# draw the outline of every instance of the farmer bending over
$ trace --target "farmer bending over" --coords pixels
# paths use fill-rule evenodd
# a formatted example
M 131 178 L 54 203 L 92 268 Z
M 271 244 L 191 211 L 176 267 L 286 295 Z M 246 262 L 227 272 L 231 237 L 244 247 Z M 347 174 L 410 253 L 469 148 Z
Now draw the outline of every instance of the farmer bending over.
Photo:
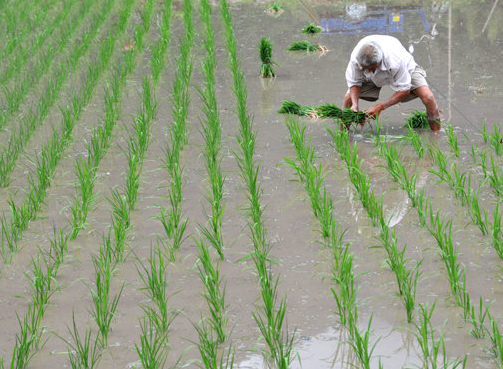
M 419 97 L 426 108 L 428 122 L 432 131 L 440 130 L 439 113 L 434 96 L 427 84 L 425 71 L 415 62 L 413 57 L 402 45 L 399 40 L 391 36 L 381 35 L 372 35 L 364 38 L 357 44 L 352 53 L 346 72 L 346 78 L 349 89 L 344 98 L 343 107 L 358 111 L 358 102 L 360 98 L 372 102 L 377 100 L 382 86 L 389 85 L 395 92 L 390 98 L 367 109 L 366 113 L 373 118 L 377 118 L 383 110 L 400 102 L 406 102 Z M 349 129 L 349 122 L 345 126 Z

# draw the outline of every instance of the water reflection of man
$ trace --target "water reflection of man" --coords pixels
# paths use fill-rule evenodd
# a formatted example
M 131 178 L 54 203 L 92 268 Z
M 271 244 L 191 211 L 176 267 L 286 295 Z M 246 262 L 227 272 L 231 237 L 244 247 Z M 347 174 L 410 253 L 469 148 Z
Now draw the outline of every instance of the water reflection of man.
M 372 35 L 361 39 L 352 52 L 346 72 L 346 78 L 349 89 L 344 98 L 343 107 L 358 111 L 358 102 L 360 98 L 372 102 L 377 100 L 382 86 L 389 85 L 395 92 L 389 99 L 375 105 L 366 110 L 367 115 L 376 118 L 385 109 L 400 102 L 406 102 L 419 97 L 426 108 L 428 122 L 432 131 L 436 131 L 440 129 L 438 108 L 434 96 L 425 79 L 426 73 L 414 60 L 413 56 L 403 47 L 399 40 L 391 36 L 383 35 Z

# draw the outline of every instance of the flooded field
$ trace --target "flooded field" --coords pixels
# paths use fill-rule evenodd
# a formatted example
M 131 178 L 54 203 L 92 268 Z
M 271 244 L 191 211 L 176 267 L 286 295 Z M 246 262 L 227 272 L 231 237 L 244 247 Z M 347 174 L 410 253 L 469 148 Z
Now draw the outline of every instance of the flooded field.
M 503 326 L 503 229 L 501 222 L 503 187 L 503 77 L 499 63 L 503 55 L 503 6 L 496 1 L 431 2 L 395 1 L 346 3 L 281 1 L 277 3 L 173 0 L 10 1 L 0 2 L 0 241 L 0 368 L 324 368 L 499 368 L 503 366 Z M 351 51 L 362 36 L 384 33 L 398 38 L 424 69 L 442 115 L 441 131 L 405 128 L 406 119 L 423 107 L 419 99 L 387 108 L 376 121 L 341 132 L 337 120 L 278 114 L 284 100 L 312 106 L 342 103 L 346 88 L 345 72 Z M 274 78 L 261 78 L 258 44 L 263 35 L 271 40 Z M 298 40 L 324 46 L 320 51 L 286 51 Z M 300 29 L 311 23 L 323 26 L 323 32 L 307 36 Z M 381 100 L 393 94 L 387 86 L 381 92 Z M 371 103 L 361 102 L 360 110 L 369 109 Z

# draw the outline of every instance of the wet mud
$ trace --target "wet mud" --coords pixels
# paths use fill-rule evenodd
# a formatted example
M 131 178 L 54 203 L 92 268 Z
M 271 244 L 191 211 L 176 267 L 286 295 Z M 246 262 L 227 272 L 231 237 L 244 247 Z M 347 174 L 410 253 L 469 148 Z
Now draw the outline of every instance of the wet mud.
M 503 27 L 498 23 L 503 11 L 489 2 L 468 1 L 462 4 L 426 2 L 396 5 L 368 2 L 359 6 L 309 2 L 309 9 L 328 30 L 312 37 L 301 34 L 300 29 L 314 20 L 300 3 L 284 3 L 284 12 L 276 17 L 266 12 L 267 3 L 230 3 L 239 57 L 248 88 L 247 104 L 257 136 L 256 151 L 267 235 L 274 260 L 273 272 L 278 278 L 278 296 L 286 296 L 288 332 L 295 332 L 294 349 L 299 359 L 292 361 L 291 368 L 349 368 L 359 365 L 336 314 L 330 252 L 323 247 L 306 190 L 284 159 L 296 157 L 283 116 L 277 113 L 283 100 L 292 100 L 304 105 L 331 103 L 341 106 L 346 87 L 344 75 L 350 53 L 360 38 L 371 33 L 386 33 L 398 38 L 427 72 L 429 82 L 445 122 L 450 122 L 459 138 L 460 158 L 453 157 L 444 128 L 439 132 L 419 131 L 421 138 L 436 144 L 453 164 L 473 175 L 473 189 L 484 177 L 470 155 L 473 145 L 490 150 L 481 138 L 482 121 L 492 131 L 493 124 L 501 125 L 503 90 L 500 62 L 503 51 Z M 371 368 L 409 368 L 421 365 L 421 353 L 397 291 L 396 279 L 387 264 L 378 236 L 349 179 L 346 166 L 337 153 L 327 129 L 339 129 L 332 120 L 299 118 L 326 172 L 325 182 L 334 202 L 334 215 L 346 231 L 344 238 L 354 255 L 360 328 L 364 329 L 372 318 L 371 344 L 375 344 Z M 141 82 L 149 67 L 150 51 L 145 51 L 127 82 L 112 144 L 97 170 L 95 189 L 96 199 L 85 229 L 71 242 L 42 322 L 46 344 L 35 353 L 28 368 L 65 367 L 68 363 L 67 348 L 62 338 L 69 338 L 68 328 L 74 318 L 83 333 L 87 327 L 97 331 L 91 316 L 94 271 L 93 262 L 111 222 L 110 191 L 123 185 L 127 168 L 126 149 L 131 123 L 140 103 Z M 158 108 L 149 148 L 144 162 L 137 206 L 132 213 L 127 239 L 128 258 L 116 268 L 110 294 L 114 296 L 124 285 L 107 346 L 97 368 L 141 368 L 135 346 L 139 343 L 142 306 L 148 302 L 139 273 L 164 231 L 158 217 L 160 207 L 169 208 L 168 188 L 169 175 L 163 163 L 170 138 L 172 83 L 181 30 L 180 17 L 173 16 L 169 56 L 156 93 Z M 246 221 L 246 193 L 236 160 L 238 125 L 218 4 L 214 5 L 217 59 L 216 89 L 222 129 L 222 169 L 225 176 L 223 231 L 225 259 L 218 264 L 226 294 L 229 340 L 221 346 L 235 349 L 235 367 L 245 369 L 267 368 L 261 351 L 265 347 L 252 315 L 262 303 L 254 263 L 248 256 L 253 250 Z M 454 300 L 434 237 L 422 226 L 407 194 L 391 179 L 374 144 L 376 123 L 371 122 L 363 127 L 350 130 L 350 140 L 358 146 L 362 166 L 377 197 L 382 197 L 385 215 L 410 261 L 421 261 L 416 303 L 436 305 L 431 324 L 445 336 L 447 356 L 453 359 L 468 356 L 466 368 L 498 368 L 489 339 L 475 339 Z M 201 100 L 193 88 L 186 147 L 182 153 L 183 177 L 183 213 L 189 220 L 187 236 L 174 262 L 167 264 L 169 307 L 176 315 L 169 332 L 170 347 L 166 366 L 194 368 L 198 365 L 197 333 L 194 327 L 208 312 L 199 275 L 196 241 L 210 209 L 205 196 L 208 183 L 202 152 L 205 143 L 201 134 Z M 25 232 L 12 262 L 1 262 L 0 291 L 0 357 L 9 362 L 19 328 L 16 316 L 24 316 L 31 297 L 30 282 L 23 272 L 29 270 L 32 259 L 40 250 L 47 250 L 53 229 L 71 228 L 68 204 L 75 192 L 74 160 L 85 152 L 85 142 L 103 114 L 103 79 L 75 130 L 74 140 L 56 171 L 43 208 Z M 405 120 L 412 111 L 424 109 L 418 99 L 386 109 L 380 119 L 392 145 L 402 145 L 401 157 L 409 173 L 417 173 L 417 184 L 432 200 L 432 208 L 452 221 L 452 238 L 459 251 L 458 259 L 466 268 L 467 289 L 476 303 L 481 297 L 495 319 L 503 318 L 503 262 L 496 256 L 490 236 L 483 236 L 455 197 L 453 191 L 434 174 L 435 163 L 427 157 L 420 159 L 406 139 Z M 21 203 L 34 153 L 41 147 L 58 118 L 57 108 L 31 140 L 14 173 L 12 186 L 0 189 L 0 209 L 9 217 L 9 197 Z M 272 39 L 276 79 L 261 79 L 257 45 L 263 34 Z M 285 51 L 290 43 L 306 39 L 328 47 L 325 54 Z M 487 183 L 478 196 L 490 220 L 498 199 Z M 196 43 L 193 86 L 200 86 L 200 44 Z M 145 45 L 151 45 L 158 39 L 159 21 L 155 16 Z M 59 102 L 63 103 L 81 79 L 76 72 Z M 117 46 L 130 44 L 132 27 Z M 0 145 L 5 146 L 9 132 L 2 131 Z M 383 88 L 381 99 L 391 95 L 391 89 Z M 138 10 L 132 18 L 133 25 L 140 22 Z M 173 14 L 182 10 L 176 2 Z M 494 158 L 501 169 L 501 157 Z M 362 102 L 361 110 L 371 106 Z

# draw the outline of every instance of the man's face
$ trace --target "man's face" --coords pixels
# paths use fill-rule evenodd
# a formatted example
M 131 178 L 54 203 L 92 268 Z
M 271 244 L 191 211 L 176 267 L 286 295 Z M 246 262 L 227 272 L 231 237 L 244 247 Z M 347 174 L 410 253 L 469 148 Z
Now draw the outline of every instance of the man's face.
M 380 64 L 374 64 L 363 68 L 366 73 L 370 75 L 374 74 L 377 69 L 379 68 Z

